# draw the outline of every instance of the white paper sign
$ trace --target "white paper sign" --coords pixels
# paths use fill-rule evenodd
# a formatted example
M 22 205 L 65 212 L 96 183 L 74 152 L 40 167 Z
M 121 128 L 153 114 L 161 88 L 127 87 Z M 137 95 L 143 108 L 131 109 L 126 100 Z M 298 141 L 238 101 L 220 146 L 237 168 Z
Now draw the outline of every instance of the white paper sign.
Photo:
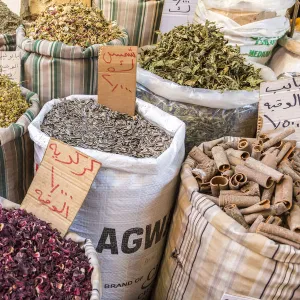
M 280 131 L 293 126 L 297 132 L 287 138 L 290 139 L 300 141 L 300 77 L 287 79 L 271 82 L 265 82 L 261 84 L 260 89 L 259 114 L 259 123 L 258 133 L 265 133 L 271 135 L 275 130 Z
M 194 15 L 196 8 L 198 0 L 165 0 L 164 5 L 161 22 L 160 31 L 163 33 L 169 32 L 171 30 L 176 26 L 182 25 L 186 25 L 193 22 Z
M 253 298 L 241 296 L 232 295 L 224 293 L 224 294 L 221 299 L 222 300 L 260 300 L 256 298 Z
M 13 80 L 18 83 L 20 83 L 21 63 L 21 55 L 20 51 L 0 51 L 0 68 L 1 74 L 4 74 L 8 76 Z

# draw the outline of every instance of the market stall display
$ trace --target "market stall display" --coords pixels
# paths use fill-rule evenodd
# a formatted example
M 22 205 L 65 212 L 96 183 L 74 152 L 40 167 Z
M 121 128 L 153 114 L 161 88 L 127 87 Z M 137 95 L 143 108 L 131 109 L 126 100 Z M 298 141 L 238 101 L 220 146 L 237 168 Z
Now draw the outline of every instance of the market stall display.
M 142 99 L 156 105 L 165 111 L 174 115 L 184 121 L 187 127 L 187 138 L 186 143 L 188 152 L 194 144 L 210 139 L 218 138 L 227 134 L 238 136 L 252 137 L 255 135 L 257 118 L 257 104 L 259 97 L 258 87 L 260 82 L 276 80 L 276 77 L 272 70 L 264 66 L 247 62 L 244 57 L 239 54 L 237 50 L 227 44 L 222 33 L 217 29 L 215 24 L 208 22 L 204 25 L 196 25 L 180 26 L 161 36 L 161 41 L 154 47 L 143 47 L 141 50 L 137 75 L 138 88 L 137 95 Z
M 37 95 L 22 87 L 20 88 L 16 83 L 11 81 L 6 75 L 0 75 L 0 90 L 1 94 L 0 101 L 0 153 L 0 157 L 1 161 L 0 166 L 0 196 L 5 197 L 16 203 L 20 203 L 24 197 L 31 183 L 33 176 L 33 144 L 28 135 L 28 126 L 39 112 L 39 99 Z
M 295 130 L 289 129 L 271 136 L 262 135 L 255 139 L 249 139 L 226 137 L 203 143 L 198 147 L 194 147 L 183 164 L 181 174 L 182 183 L 163 261 L 153 299 L 180 299 L 184 298 L 221 299 L 224 293 L 259 299 L 279 298 L 286 299 L 299 299 L 298 283 L 299 279 L 300 237 L 298 228 L 299 212 L 299 151 L 295 146 L 295 141 L 285 140 Z M 289 281 L 283 281 L 282 274 L 289 274 Z
M 53 98 L 68 96 L 72 94 L 97 94 L 97 86 L 98 52 L 102 44 L 115 45 L 128 45 L 128 36 L 126 30 L 118 27 L 116 23 L 107 21 L 99 9 L 86 7 L 81 4 L 65 4 L 51 6 L 42 14 L 37 19 L 29 28 L 19 27 L 17 31 L 17 45 L 22 53 L 22 81 L 25 87 L 30 89 L 39 94 L 42 105 Z
M 287 10 L 294 5 L 295 0 L 289 0 L 285 1 L 277 0 L 258 1 L 248 0 L 244 1 L 238 0 L 234 1 L 228 0 L 216 1 L 218 0 L 199 0 L 195 13 L 194 22 L 204 24 L 207 20 L 216 22 L 221 29 L 229 43 L 233 46 L 238 46 L 241 53 L 246 55 L 251 60 L 263 64 L 267 63 L 272 56 L 272 52 L 277 43 L 277 40 L 283 36 L 290 28 L 289 18 L 286 17 Z
M 98 105 L 96 96 L 88 96 L 79 95 L 61 99 L 53 100 L 44 105 L 39 115 L 29 129 L 31 137 L 35 144 L 35 163 L 40 165 L 50 138 L 43 130 L 73 145 L 80 145 L 75 148 L 102 163 L 102 167 L 94 181 L 88 195 L 71 227 L 72 231 L 91 240 L 97 251 L 102 266 L 104 288 L 103 299 L 107 300 L 116 299 L 130 300 L 134 298 L 147 298 L 150 294 L 163 250 L 168 229 L 169 219 L 176 195 L 179 171 L 184 157 L 184 148 L 185 126 L 180 120 L 143 101 L 137 99 L 137 116 L 129 117 L 102 107 Z M 63 111 L 69 116 L 68 120 L 62 118 Z M 79 129 L 79 124 L 84 128 L 84 132 Z M 49 124 L 50 119 L 53 123 Z
M 79 299 L 100 300 L 102 290 L 100 268 L 94 247 L 92 245 L 91 241 L 84 239 L 70 232 L 63 239 L 57 230 L 51 228 L 50 225 L 23 210 L 19 209 L 19 206 L 3 198 L 0 198 L 0 243 L 2 246 L 0 250 L 1 255 L 0 274 L 0 295 L 1 299 L 32 299 L 36 298 L 51 299 Z

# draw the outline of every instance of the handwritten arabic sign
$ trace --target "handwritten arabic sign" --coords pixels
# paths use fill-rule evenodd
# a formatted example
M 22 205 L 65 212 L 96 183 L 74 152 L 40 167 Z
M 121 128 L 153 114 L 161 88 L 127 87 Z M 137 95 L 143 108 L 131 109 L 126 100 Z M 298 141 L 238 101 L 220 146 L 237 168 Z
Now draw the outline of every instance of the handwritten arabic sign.
M 265 82 L 261 84 L 260 89 L 259 118 L 258 133 L 263 133 L 272 134 L 276 130 L 283 130 L 289 127 L 295 127 L 296 132 L 288 138 L 300 141 L 300 77 L 283 80 L 279 80 L 274 82 Z
M 91 185 L 101 166 L 101 163 L 78 151 L 74 148 L 56 140 L 51 139 L 48 145 L 45 155 L 26 196 L 21 206 L 22 209 L 31 212 L 39 218 L 47 222 L 51 223 L 53 227 L 58 229 L 62 235 L 66 234 L 87 195 Z
M 160 31 L 163 33 L 169 32 L 171 30 L 176 26 L 182 25 L 186 25 L 189 23 L 193 23 L 194 14 L 195 12 L 198 0 L 165 0 L 163 10 L 161 23 L 160 27 Z
M 102 46 L 99 54 L 98 95 L 98 102 L 116 111 L 134 116 L 135 112 L 136 92 L 136 71 L 137 47 L 133 46 Z
M 0 51 L 0 70 L 1 74 L 5 74 L 6 75 L 11 79 L 18 83 L 20 83 L 21 62 L 21 55 L 20 51 Z

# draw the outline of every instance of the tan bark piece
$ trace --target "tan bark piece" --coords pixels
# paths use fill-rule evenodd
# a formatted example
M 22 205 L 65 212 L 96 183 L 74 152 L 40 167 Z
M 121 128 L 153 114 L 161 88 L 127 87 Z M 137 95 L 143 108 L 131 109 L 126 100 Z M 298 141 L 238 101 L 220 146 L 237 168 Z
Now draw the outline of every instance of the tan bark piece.
M 262 215 L 259 215 L 253 223 L 249 229 L 249 232 L 252 233 L 256 233 L 257 228 L 260 223 L 264 222 L 265 219 L 264 218 Z
M 267 200 L 271 201 L 272 199 L 272 197 L 274 193 L 276 185 L 275 184 L 273 185 L 269 188 L 265 188 L 263 191 L 262 195 L 261 200 Z
M 265 210 L 270 208 L 270 201 L 268 200 L 262 200 L 264 201 L 260 201 L 260 202 L 246 208 L 244 208 L 240 210 L 242 214 L 246 215 L 248 214 L 257 213 Z
M 250 206 L 255 204 L 259 202 L 260 200 L 261 199 L 257 196 L 247 196 L 241 195 L 243 196 L 237 195 L 228 195 L 220 194 L 219 199 L 219 206 L 223 207 L 224 206 L 231 204 L 235 204 L 237 207 L 242 208 Z
M 212 148 L 212 154 L 215 162 L 219 171 L 221 172 L 225 172 L 225 171 L 230 169 L 230 165 L 225 151 L 221 146 L 216 146 Z
M 243 151 L 245 151 L 249 153 L 250 155 L 252 152 L 252 146 L 251 142 L 246 139 L 240 139 L 239 143 L 238 144 L 238 150 Z
M 293 128 L 288 128 L 283 131 L 275 136 L 264 143 L 263 148 L 265 150 L 275 145 L 281 141 L 285 138 L 294 133 L 295 131 L 295 129 Z
M 289 209 L 292 207 L 293 191 L 293 181 L 291 177 L 287 175 L 284 175 L 283 180 L 279 183 L 276 185 L 275 196 L 275 204 L 280 203 L 284 203 L 288 210 Z
M 277 164 L 279 164 L 283 159 L 290 149 L 293 147 L 291 142 L 286 142 L 283 146 L 276 158 Z
M 266 188 L 270 188 L 274 183 L 274 182 L 271 177 L 265 174 L 247 167 L 246 166 L 238 165 L 237 167 L 236 165 L 235 172 L 237 173 L 241 173 L 246 175 L 249 181 L 250 180 L 256 182 L 260 185 Z
M 230 189 L 234 190 L 238 190 L 244 185 L 247 183 L 247 178 L 244 174 L 240 173 L 236 173 L 230 178 L 229 183 L 229 185 Z
M 274 181 L 278 182 L 282 179 L 283 175 L 283 174 L 272 168 L 259 161 L 258 161 L 251 157 L 248 157 L 245 162 L 245 166 L 246 166 L 254 170 L 265 174 L 271 177 Z
M 240 150 L 236 150 L 232 148 L 230 148 L 226 150 L 226 154 L 232 156 L 241 160 L 245 160 L 250 156 L 249 152 Z
M 246 229 L 249 229 L 249 225 L 246 222 L 243 216 L 240 211 L 235 204 L 230 204 L 226 206 L 225 205 L 224 209 L 227 215 L 231 217 Z
M 299 234 L 300 234 L 300 208 L 299 206 L 294 204 L 287 219 L 290 230 Z
M 224 176 L 228 178 L 229 180 L 234 174 L 234 170 L 232 169 L 228 170 L 227 170 L 221 174 L 223 175 L 221 176 Z
M 291 176 L 294 181 L 300 180 L 300 176 L 295 172 L 287 161 L 282 161 L 279 165 L 278 170 L 279 170 L 283 173 L 288 175 Z
M 210 184 L 212 194 L 214 197 L 218 197 L 220 195 L 220 191 L 223 190 L 227 190 L 228 188 L 229 182 L 227 178 L 223 176 L 216 176 L 211 179 Z
M 260 191 L 259 184 L 253 181 L 248 181 L 240 190 L 243 194 L 251 196 L 260 196 Z
M 241 159 L 235 157 L 229 154 L 227 154 L 227 157 L 229 162 L 231 166 L 231 168 L 234 166 L 239 165 L 243 165 L 245 162 Z
M 270 154 L 266 155 L 262 158 L 261 162 L 269 167 L 275 169 L 276 171 L 277 167 L 277 155 L 279 152 L 278 148 L 277 150 Z
M 261 145 L 253 145 L 252 149 L 252 153 L 251 155 L 254 159 L 259 160 L 261 156 L 263 148 Z

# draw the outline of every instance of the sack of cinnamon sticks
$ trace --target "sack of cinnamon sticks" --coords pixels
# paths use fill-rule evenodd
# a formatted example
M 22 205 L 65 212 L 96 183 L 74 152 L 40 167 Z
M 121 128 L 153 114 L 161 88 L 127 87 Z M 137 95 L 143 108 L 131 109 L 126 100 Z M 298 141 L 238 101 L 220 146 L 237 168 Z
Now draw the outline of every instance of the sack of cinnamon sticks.
M 248 297 L 256 299 L 300 299 L 300 149 L 296 149 L 296 141 L 289 140 L 289 136 L 293 133 L 294 129 L 275 132 L 273 136 L 261 135 L 255 139 L 226 137 L 204 143 L 192 149 L 182 167 L 181 176 L 181 187 L 168 241 L 153 299 L 203 299 L 221 299 L 224 294 Z

